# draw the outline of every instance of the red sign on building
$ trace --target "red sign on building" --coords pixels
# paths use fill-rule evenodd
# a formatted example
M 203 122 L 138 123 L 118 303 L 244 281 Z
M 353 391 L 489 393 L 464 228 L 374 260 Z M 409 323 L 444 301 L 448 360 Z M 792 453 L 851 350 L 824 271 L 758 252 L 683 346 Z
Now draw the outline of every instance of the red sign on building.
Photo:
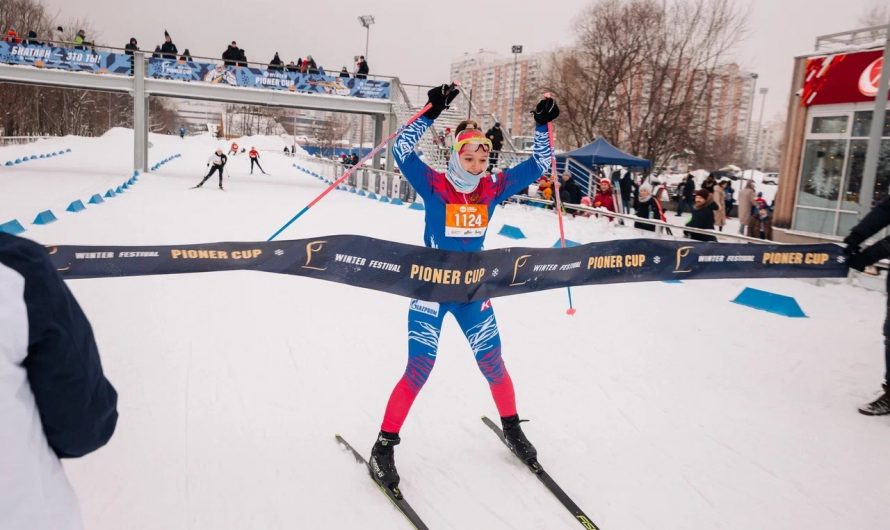
M 883 64 L 882 50 L 872 50 L 870 51 L 845 53 L 811 58 L 807 60 L 803 90 L 800 100 L 803 106 L 873 101 L 876 94 Z

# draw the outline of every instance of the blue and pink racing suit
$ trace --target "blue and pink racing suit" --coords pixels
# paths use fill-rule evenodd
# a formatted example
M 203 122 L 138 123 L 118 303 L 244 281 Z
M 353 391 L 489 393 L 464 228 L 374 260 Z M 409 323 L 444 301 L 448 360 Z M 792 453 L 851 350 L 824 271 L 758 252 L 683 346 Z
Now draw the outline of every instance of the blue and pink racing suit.
M 502 358 L 500 338 L 491 300 L 467 303 L 434 303 L 411 299 L 408 314 L 408 362 L 405 372 L 392 391 L 380 430 L 392 433 L 399 432 L 414 400 L 428 378 L 436 360 L 442 323 L 447 312 L 453 314 L 468 341 L 480 370 L 487 380 L 500 417 L 516 416 L 515 396 L 512 381 Z M 469 204 L 487 205 L 489 219 L 493 215 L 495 206 L 523 189 L 548 170 L 552 158 L 546 126 L 538 125 L 535 133 L 533 157 L 497 175 L 483 176 L 475 190 L 467 195 L 456 191 L 445 175 L 427 166 L 414 151 L 414 147 L 433 122 L 422 116 L 400 134 L 393 148 L 393 154 L 402 173 L 422 198 L 425 206 L 425 223 L 424 242 L 427 247 L 464 252 L 474 252 L 483 249 L 484 232 L 478 237 L 448 237 L 446 229 L 446 206 Z

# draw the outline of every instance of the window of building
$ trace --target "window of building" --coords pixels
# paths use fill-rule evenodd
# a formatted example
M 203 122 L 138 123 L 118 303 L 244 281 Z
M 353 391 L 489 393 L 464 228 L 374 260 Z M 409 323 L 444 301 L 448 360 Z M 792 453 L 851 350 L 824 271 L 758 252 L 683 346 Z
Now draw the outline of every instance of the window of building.
M 806 143 L 803 166 L 800 177 L 797 203 L 801 206 L 808 206 L 824 208 L 836 208 L 844 166 L 846 142 L 842 140 L 808 140 Z
M 811 132 L 815 134 L 830 134 L 834 133 L 839 134 L 847 133 L 848 116 L 818 116 L 813 118 L 812 123 Z
M 859 111 L 854 114 L 854 117 L 851 136 L 856 137 L 868 137 L 870 134 L 870 129 L 872 122 L 873 111 Z M 885 115 L 884 125 L 882 135 L 884 137 L 890 137 L 890 112 L 886 112 Z

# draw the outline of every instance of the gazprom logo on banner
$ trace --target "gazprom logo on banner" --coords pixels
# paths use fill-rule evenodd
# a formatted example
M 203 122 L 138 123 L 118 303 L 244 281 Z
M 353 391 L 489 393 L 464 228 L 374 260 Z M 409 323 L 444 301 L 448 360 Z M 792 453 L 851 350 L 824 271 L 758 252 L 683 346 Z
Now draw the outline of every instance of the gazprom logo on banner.
M 439 310 L 440 306 L 438 303 L 422 301 L 423 300 L 412 299 L 409 308 L 410 311 L 415 311 L 419 312 L 435 317 L 439 317 Z

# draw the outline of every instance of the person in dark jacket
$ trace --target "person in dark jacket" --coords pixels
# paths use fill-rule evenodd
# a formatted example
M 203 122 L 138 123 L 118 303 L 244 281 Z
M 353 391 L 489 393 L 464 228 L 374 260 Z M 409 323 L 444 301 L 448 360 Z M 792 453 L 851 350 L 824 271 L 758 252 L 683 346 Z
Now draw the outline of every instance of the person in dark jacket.
M 343 66 L 339 74 L 340 79 L 341 78 L 346 78 L 346 79 L 350 78 L 350 74 L 347 69 L 346 66 Z
M 714 187 L 717 183 L 716 176 L 711 172 L 704 180 L 701 188 L 706 190 L 713 195 Z
M 285 67 L 285 71 L 290 72 L 299 72 L 299 66 L 292 61 L 290 61 Z
M 97 345 L 88 319 L 59 274 L 46 249 L 30 240 L 0 232 L 0 391 L 0 529 L 74 529 L 83 528 L 76 497 L 66 478 L 60 459 L 81 457 L 107 444 L 114 433 L 118 419 L 116 391 L 104 374 Z
M 632 176 L 630 171 L 626 171 L 619 181 L 619 188 L 622 204 L 622 213 L 629 214 L 631 206 L 631 201 L 634 185 Z
M 308 55 L 305 62 L 306 64 L 306 73 L 311 75 L 314 74 L 318 74 L 318 67 L 314 59 L 311 55 Z
M 180 57 L 180 61 L 185 62 L 193 62 L 192 56 L 191 55 L 189 49 L 185 49 L 183 53 Z
M 232 41 L 222 55 L 225 66 L 236 66 L 238 61 L 240 58 L 240 51 L 235 41 Z
M 862 273 L 865 268 L 883 259 L 890 257 L 890 236 L 884 238 L 864 249 L 860 247 L 866 240 L 890 224 L 890 196 L 875 206 L 856 226 L 852 228 L 850 234 L 843 240 L 846 246 L 844 250 L 849 267 Z M 885 372 L 882 386 L 883 392 L 877 399 L 861 407 L 858 411 L 864 415 L 875 416 L 881 416 L 890 414 L 890 298 L 887 298 L 887 311 L 883 327 L 885 358 Z M 888 275 L 888 283 L 887 288 L 890 292 L 890 275 Z
M 559 189 L 560 199 L 563 203 L 567 203 L 576 205 L 581 203 L 581 199 L 583 195 L 582 191 L 570 173 L 567 172 L 562 174 L 561 181 Z
M 273 59 L 270 62 L 268 66 L 268 70 L 273 71 L 283 71 L 283 63 L 279 56 L 278 52 L 275 52 Z
M 238 59 L 237 66 L 242 67 L 247 67 L 248 65 L 247 59 L 246 56 L 246 50 L 244 49 L 239 48 L 238 51 Z
M 369 73 L 369 67 L 367 62 L 364 56 L 360 56 L 356 64 L 356 70 L 355 79 L 366 79 Z
M 176 46 L 172 41 L 170 34 L 165 29 L 164 33 L 165 41 L 163 45 L 161 45 L 161 54 L 164 59 L 169 59 L 176 60 L 177 58 L 178 50 Z
M 766 240 L 772 240 L 772 218 L 770 209 L 765 202 L 756 203 L 753 213 L 750 215 L 747 228 L 749 236 Z
M 694 175 L 688 174 L 681 185 L 679 196 L 677 211 L 676 215 L 681 216 L 684 210 L 684 206 L 691 211 L 693 210 L 695 187 Z
M 27 35 L 27 37 L 23 44 L 28 45 L 43 45 L 37 38 L 37 34 L 34 30 L 30 30 Z
M 657 210 L 653 203 L 652 197 L 653 189 L 652 184 L 648 181 L 648 177 L 644 177 L 638 189 L 637 197 L 634 203 L 635 212 L 636 216 L 646 219 L 650 219 L 653 215 L 657 216 Z M 635 222 L 633 227 L 636 228 L 655 232 L 655 225 L 647 223 Z
M 714 223 L 714 212 L 719 209 L 718 205 L 714 202 L 711 195 L 707 190 L 703 188 L 695 192 L 692 213 L 692 217 L 686 226 L 693 228 L 713 230 L 715 226 Z M 691 232 L 684 232 L 685 236 L 696 241 L 717 242 L 716 236 Z
M 157 44 L 152 55 L 152 58 L 161 58 L 162 56 L 161 50 L 161 46 Z
M 128 44 L 125 45 L 125 54 L 132 56 L 135 51 L 139 51 L 136 38 L 132 37 L 129 40 Z
M 489 155 L 489 165 L 488 169 L 489 173 L 494 167 L 497 167 L 499 153 L 503 146 L 504 140 L 503 132 L 499 123 L 497 122 L 485 133 L 485 137 L 491 141 L 492 145 L 492 149 Z

